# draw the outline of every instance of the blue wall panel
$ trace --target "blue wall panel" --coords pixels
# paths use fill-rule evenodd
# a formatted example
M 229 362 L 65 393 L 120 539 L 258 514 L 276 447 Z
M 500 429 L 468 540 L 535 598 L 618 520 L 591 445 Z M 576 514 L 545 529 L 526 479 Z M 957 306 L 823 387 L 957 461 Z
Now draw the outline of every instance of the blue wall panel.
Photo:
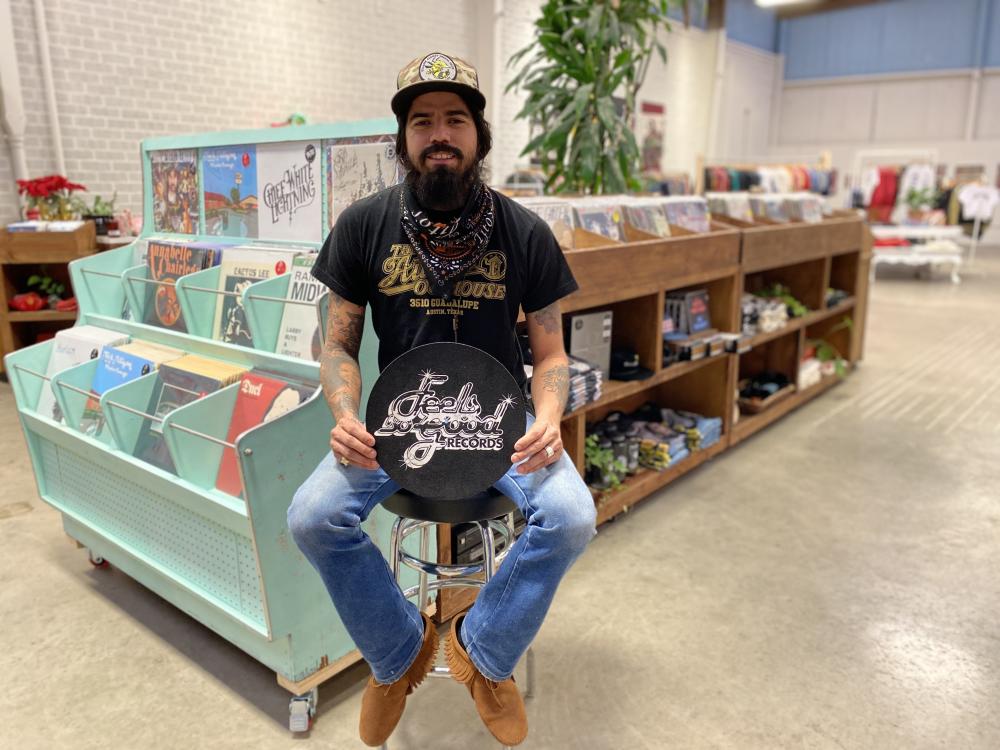
M 878 3 L 789 19 L 780 23 L 779 48 L 786 56 L 785 66 L 786 78 L 795 79 L 974 67 L 979 64 L 977 52 L 983 21 L 990 19 L 992 29 L 985 38 L 986 65 L 1000 64 L 1000 24 L 997 20 L 999 0 L 884 0 Z
M 991 0 L 988 11 L 989 15 L 986 26 L 988 30 L 985 45 L 984 65 L 988 67 L 1000 67 L 1000 0 Z
M 777 17 L 773 10 L 760 8 L 751 0 L 727 0 L 725 23 L 727 36 L 732 39 L 768 51 L 777 52 Z

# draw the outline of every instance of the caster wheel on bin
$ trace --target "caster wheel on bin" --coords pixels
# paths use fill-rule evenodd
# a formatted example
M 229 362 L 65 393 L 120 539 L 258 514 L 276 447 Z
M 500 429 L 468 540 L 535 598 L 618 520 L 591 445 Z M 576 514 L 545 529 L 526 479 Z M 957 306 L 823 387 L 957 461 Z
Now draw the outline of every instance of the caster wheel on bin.
M 308 694 L 292 697 L 289 704 L 289 730 L 294 733 L 302 733 L 307 732 L 311 729 L 316 712 L 316 706 L 318 698 L 318 689 L 314 688 Z
M 89 562 L 95 567 L 105 569 L 110 567 L 108 561 L 88 549 Z

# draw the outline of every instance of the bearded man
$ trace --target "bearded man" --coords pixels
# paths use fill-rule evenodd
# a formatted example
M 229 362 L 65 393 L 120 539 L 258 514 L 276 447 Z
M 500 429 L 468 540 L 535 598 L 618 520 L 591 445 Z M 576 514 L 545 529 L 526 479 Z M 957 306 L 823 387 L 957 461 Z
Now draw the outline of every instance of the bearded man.
M 559 300 L 578 287 L 548 226 L 534 214 L 483 184 L 482 164 L 492 145 L 476 70 L 460 58 L 431 52 L 401 69 L 391 105 L 398 121 L 397 157 L 407 172 L 406 181 L 353 204 L 340 215 L 312 270 L 331 291 L 321 375 L 323 390 L 335 420 L 328 455 L 296 493 L 287 516 L 293 538 L 322 577 L 342 621 L 373 673 L 362 700 L 360 736 L 369 746 L 383 745 L 397 724 L 407 697 L 433 667 L 438 636 L 434 625 L 399 590 L 380 551 L 360 527 L 373 508 L 399 488 L 379 466 L 374 439 L 358 416 L 362 380 L 357 360 L 367 305 L 379 340 L 379 369 L 412 347 L 450 340 L 477 347 L 498 359 L 524 388 L 526 380 L 515 327 L 522 308 L 535 364 L 531 390 L 535 410 L 511 457 L 511 468 L 494 486 L 518 505 L 528 525 L 469 611 L 451 622 L 446 652 L 453 676 L 466 685 L 487 728 L 503 745 L 518 745 L 527 735 L 527 720 L 521 695 L 510 675 L 540 627 L 560 581 L 594 534 L 595 510 L 590 493 L 561 445 L 560 424 L 568 393 L 568 361 L 564 351 Z

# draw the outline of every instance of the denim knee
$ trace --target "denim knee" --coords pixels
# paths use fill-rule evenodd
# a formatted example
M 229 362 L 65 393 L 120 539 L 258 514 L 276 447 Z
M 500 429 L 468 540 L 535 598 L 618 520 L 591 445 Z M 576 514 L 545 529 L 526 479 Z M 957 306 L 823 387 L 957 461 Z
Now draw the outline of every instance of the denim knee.
M 360 518 L 348 510 L 346 503 L 340 502 L 328 492 L 316 492 L 308 480 L 295 493 L 286 515 L 289 530 L 295 543 L 301 548 L 314 546 L 321 541 L 327 545 L 336 537 L 338 532 L 353 534 L 360 525 Z
M 573 555 L 580 554 L 595 534 L 596 510 L 590 491 L 580 481 L 580 487 L 563 487 L 559 493 L 540 500 L 538 509 L 537 520 L 539 528 L 552 533 L 560 549 Z

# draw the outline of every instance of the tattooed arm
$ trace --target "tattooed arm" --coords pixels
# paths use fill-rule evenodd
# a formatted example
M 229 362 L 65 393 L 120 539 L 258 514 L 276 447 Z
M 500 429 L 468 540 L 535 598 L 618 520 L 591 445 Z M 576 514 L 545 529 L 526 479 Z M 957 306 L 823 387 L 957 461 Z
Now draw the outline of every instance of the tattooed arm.
M 358 413 L 361 391 L 361 375 L 357 359 L 364 325 L 364 308 L 349 302 L 331 291 L 325 346 L 320 358 L 320 376 L 324 395 L 336 422 L 331 434 L 330 445 L 338 459 L 347 459 L 351 464 L 368 469 L 378 469 L 374 448 L 375 440 L 360 421 Z
M 560 425 L 568 396 L 569 382 L 568 360 L 564 350 L 560 304 L 556 302 L 526 316 L 529 340 L 534 358 L 534 367 L 532 381 L 532 398 L 535 404 L 536 420 L 533 426 L 516 444 L 512 462 L 529 459 L 517 469 L 524 475 L 559 460 L 562 452 L 562 445 Z M 546 447 L 552 448 L 551 455 L 546 452 Z

